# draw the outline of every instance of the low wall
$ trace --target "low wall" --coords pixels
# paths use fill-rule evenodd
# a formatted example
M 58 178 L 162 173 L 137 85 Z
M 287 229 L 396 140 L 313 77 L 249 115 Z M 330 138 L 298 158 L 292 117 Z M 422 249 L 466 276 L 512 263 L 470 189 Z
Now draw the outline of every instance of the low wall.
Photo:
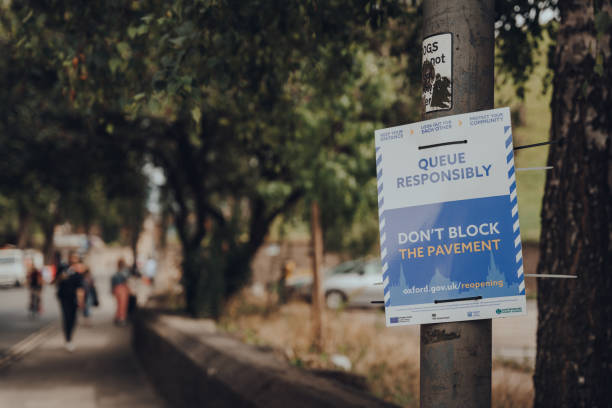
M 155 313 L 149 310 L 140 310 L 134 322 L 133 331 L 133 347 L 142 364 L 158 390 L 169 402 L 171 406 L 186 407 L 395 407 L 360 390 L 330 379 L 323 378 L 292 366 L 275 354 L 274 350 L 247 345 L 225 334 L 217 332 L 213 322 Z

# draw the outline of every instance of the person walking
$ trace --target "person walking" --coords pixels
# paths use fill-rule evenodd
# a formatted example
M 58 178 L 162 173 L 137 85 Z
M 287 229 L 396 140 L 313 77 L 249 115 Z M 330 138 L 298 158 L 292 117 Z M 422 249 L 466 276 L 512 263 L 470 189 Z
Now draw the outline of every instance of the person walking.
M 75 347 L 72 341 L 72 337 L 77 318 L 77 310 L 84 308 L 85 293 L 83 279 L 83 274 L 86 269 L 85 265 L 81 262 L 77 254 L 73 253 L 69 256 L 69 263 L 68 267 L 58 266 L 58 271 L 55 280 L 57 287 L 57 296 L 59 300 L 62 311 L 62 319 L 65 342 L 65 348 L 70 352 L 74 351 Z
M 85 322 L 87 326 L 91 325 L 90 321 L 91 313 L 91 308 L 99 306 L 99 302 L 96 288 L 94 279 L 90 269 L 86 268 L 83 274 L 83 286 L 85 293 L 85 297 L 83 311 L 84 322 Z
M 116 301 L 116 311 L 114 323 L 119 326 L 125 326 L 127 323 L 127 315 L 130 292 L 128 285 L 128 278 L 130 274 L 129 268 L 126 265 L 125 259 L 118 259 L 117 270 L 111 278 L 111 289 Z
M 43 279 L 41 271 L 36 268 L 32 259 L 28 258 L 25 263 L 26 264 L 27 278 L 27 282 L 30 294 L 29 311 L 30 318 L 34 319 L 38 317 L 41 311 L 41 295 L 43 284 Z

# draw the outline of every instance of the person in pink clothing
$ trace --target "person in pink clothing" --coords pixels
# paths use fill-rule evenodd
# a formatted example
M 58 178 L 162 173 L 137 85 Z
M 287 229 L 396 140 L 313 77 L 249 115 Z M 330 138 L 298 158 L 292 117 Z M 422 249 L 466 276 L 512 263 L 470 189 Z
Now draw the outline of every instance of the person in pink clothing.
M 123 259 L 119 259 L 116 272 L 111 279 L 111 286 L 113 295 L 115 296 L 117 307 L 114 321 L 116 325 L 123 326 L 127 325 L 128 299 L 129 301 L 130 290 L 127 283 L 129 275 L 129 271 L 124 260 Z

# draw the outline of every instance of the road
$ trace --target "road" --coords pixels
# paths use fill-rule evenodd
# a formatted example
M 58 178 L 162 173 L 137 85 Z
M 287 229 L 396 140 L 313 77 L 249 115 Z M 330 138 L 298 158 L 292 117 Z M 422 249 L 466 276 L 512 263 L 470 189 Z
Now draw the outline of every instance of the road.
M 37 331 L 53 322 L 58 322 L 60 314 L 59 306 L 55 297 L 55 288 L 51 286 L 46 286 L 43 291 L 43 312 L 39 319 L 29 319 L 27 309 L 29 298 L 28 290 L 23 287 L 0 288 L 0 359 L 4 356 L 11 347 L 18 343 Z

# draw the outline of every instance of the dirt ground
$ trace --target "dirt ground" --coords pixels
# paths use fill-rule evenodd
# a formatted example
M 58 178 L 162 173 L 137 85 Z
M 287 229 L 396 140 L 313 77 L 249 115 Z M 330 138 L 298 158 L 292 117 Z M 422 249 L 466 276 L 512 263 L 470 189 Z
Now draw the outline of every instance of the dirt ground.
M 278 350 L 279 354 L 296 366 L 318 371 L 341 370 L 334 362 L 341 356 L 349 361 L 350 367 L 349 374 L 357 377 L 354 382 L 363 383 L 376 395 L 388 401 L 407 407 L 417 407 L 419 403 L 419 326 L 407 326 L 389 329 L 385 327 L 384 314 L 381 309 L 350 309 L 327 312 L 325 328 L 325 342 L 323 350 L 318 353 L 312 346 L 309 304 L 299 301 L 294 301 L 279 308 L 270 297 L 256 297 L 247 289 L 231 302 L 227 312 L 220 322 L 222 328 L 248 343 L 263 346 L 271 346 Z M 493 344 L 492 407 L 531 407 L 533 396 L 532 380 L 536 348 L 537 312 L 536 297 L 537 287 L 535 278 L 527 278 L 528 316 L 493 320 Z M 523 247 L 525 274 L 536 273 L 538 258 L 538 246 L 528 244 Z
M 385 327 L 384 313 L 377 309 L 351 309 L 328 312 L 326 317 L 324 349 L 319 353 L 311 347 L 310 304 L 295 301 L 274 310 L 267 309 L 265 304 L 247 301 L 246 296 L 233 302 L 229 312 L 221 321 L 221 326 L 227 331 L 234 334 L 246 342 L 257 345 L 274 347 L 294 365 L 315 370 L 341 370 L 334 362 L 338 355 L 347 357 L 350 362 L 350 372 L 364 378 L 368 388 L 376 395 L 388 401 L 407 407 L 418 407 L 419 373 L 419 326 L 407 326 L 389 329 Z M 512 343 L 511 338 L 520 339 L 524 345 L 536 337 L 528 335 L 530 331 L 535 330 L 535 326 L 515 319 L 498 319 L 494 321 L 493 407 L 530 407 L 533 394 L 531 377 L 533 362 L 525 357 L 526 353 L 516 353 L 514 349 L 523 350 Z M 535 345 L 527 344 L 526 349 L 535 353 Z M 536 305 L 530 301 L 530 311 Z M 536 317 L 532 315 L 530 320 L 537 321 Z
M 419 403 L 419 326 L 407 326 L 389 329 L 385 327 L 384 313 L 379 309 L 350 309 L 328 312 L 326 317 L 324 350 L 317 352 L 312 348 L 310 320 L 310 309 L 309 304 L 295 301 L 279 308 L 269 307 L 270 301 L 255 300 L 246 294 L 235 299 L 221 323 L 224 328 L 249 343 L 276 347 L 293 365 L 316 370 L 337 370 L 341 369 L 333 362 L 338 355 L 347 357 L 350 362 L 350 372 L 364 378 L 368 388 L 376 395 L 388 401 L 407 407 L 416 407 Z M 532 407 L 533 393 L 532 375 L 535 363 L 537 320 L 537 279 L 526 277 L 526 290 L 528 301 L 528 316 L 493 320 L 493 344 L 492 405 L 497 408 Z M 539 254 L 538 244 L 524 244 L 523 249 L 524 268 L 526 274 L 536 273 Z

